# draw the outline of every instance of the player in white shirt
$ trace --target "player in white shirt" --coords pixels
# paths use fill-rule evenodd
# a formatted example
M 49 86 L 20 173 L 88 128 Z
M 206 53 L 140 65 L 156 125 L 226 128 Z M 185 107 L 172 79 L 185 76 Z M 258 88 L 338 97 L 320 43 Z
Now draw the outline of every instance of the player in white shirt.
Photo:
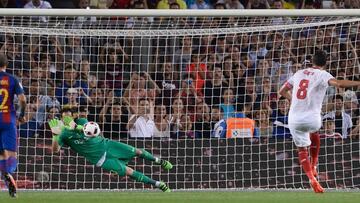
M 293 138 L 294 142 L 298 149 L 298 154 L 300 163 L 309 179 L 311 185 L 316 193 L 323 193 L 324 190 L 316 179 L 317 173 L 316 168 L 320 146 L 320 138 L 317 132 L 321 126 L 321 110 L 326 90 L 329 85 L 341 88 L 360 86 L 360 81 L 339 80 L 335 79 L 331 74 L 321 69 L 326 66 L 326 53 L 323 51 L 317 51 L 313 57 L 313 67 L 297 71 L 282 87 L 278 93 L 288 99 L 291 103 L 289 114 L 289 128 Z M 308 148 L 310 145 L 311 164 L 308 155 Z

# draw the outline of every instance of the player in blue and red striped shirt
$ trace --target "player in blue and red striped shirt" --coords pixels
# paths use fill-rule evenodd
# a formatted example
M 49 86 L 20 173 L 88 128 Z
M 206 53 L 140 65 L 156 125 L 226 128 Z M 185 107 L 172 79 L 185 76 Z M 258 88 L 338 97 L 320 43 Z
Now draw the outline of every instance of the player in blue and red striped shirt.
M 26 105 L 26 98 L 24 94 L 24 90 L 19 82 L 14 76 L 10 74 L 5 72 L 8 62 L 6 56 L 0 53 L 0 171 L 4 178 L 7 185 L 9 189 L 9 193 L 11 197 L 16 197 L 16 183 L 12 175 L 16 169 L 17 165 L 16 150 L 17 152 L 17 126 L 16 128 L 17 120 L 16 111 L 14 105 L 14 96 L 17 95 L 19 102 L 20 108 L 20 112 L 18 120 L 20 122 L 24 122 L 24 118 Z

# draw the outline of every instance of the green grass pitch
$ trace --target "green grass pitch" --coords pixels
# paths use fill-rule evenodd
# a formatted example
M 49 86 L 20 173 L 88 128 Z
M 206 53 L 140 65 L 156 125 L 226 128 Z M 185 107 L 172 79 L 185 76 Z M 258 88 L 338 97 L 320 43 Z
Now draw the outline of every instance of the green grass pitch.
M 263 203 L 338 203 L 360 203 L 360 191 L 346 192 L 337 191 L 335 192 L 330 191 L 323 194 L 318 194 L 308 191 L 232 191 L 226 192 L 204 191 L 195 192 L 191 191 L 187 192 L 174 192 L 170 193 L 154 192 L 126 192 L 122 191 L 114 192 L 101 192 L 97 191 L 91 192 L 73 192 L 44 192 L 22 191 L 18 192 L 18 198 L 14 199 L 10 199 L 6 191 L 0 192 L 0 202 L 3 203 L 58 203 L 119 203 L 123 202 L 130 203 L 181 203 L 185 202 L 204 203 L 229 203 L 233 202 L 240 203 Z

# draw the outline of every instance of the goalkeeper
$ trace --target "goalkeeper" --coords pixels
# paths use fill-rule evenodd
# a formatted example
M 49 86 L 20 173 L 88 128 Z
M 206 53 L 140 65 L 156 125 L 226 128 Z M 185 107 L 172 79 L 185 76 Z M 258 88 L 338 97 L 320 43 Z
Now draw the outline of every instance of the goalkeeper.
M 81 118 L 75 120 L 69 116 L 64 116 L 62 120 L 54 119 L 48 122 L 53 134 L 53 139 L 52 146 L 53 152 L 59 152 L 60 148 L 65 145 L 69 147 L 80 155 L 85 157 L 89 162 L 108 171 L 116 172 L 120 176 L 128 176 L 137 181 L 152 185 L 160 189 L 164 192 L 170 192 L 169 187 L 164 182 L 156 181 L 133 169 L 127 166 L 128 161 L 129 161 L 135 157 L 139 157 L 153 162 L 162 166 L 163 169 L 169 170 L 174 166 L 169 162 L 155 157 L 144 149 L 137 149 L 129 145 L 119 142 L 113 141 L 98 135 L 100 131 L 97 124 L 93 122 L 89 122 L 85 119 Z M 94 132 L 94 137 L 86 136 L 83 130 L 85 123 L 96 125 L 98 129 Z

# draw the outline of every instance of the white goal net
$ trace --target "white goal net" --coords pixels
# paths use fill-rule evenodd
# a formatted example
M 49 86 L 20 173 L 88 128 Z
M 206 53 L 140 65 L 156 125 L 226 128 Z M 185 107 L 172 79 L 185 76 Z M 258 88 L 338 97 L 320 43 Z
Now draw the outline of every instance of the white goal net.
M 60 154 L 54 156 L 51 151 L 51 135 L 47 121 L 58 116 L 63 108 L 70 108 L 80 116 L 99 123 L 104 137 L 146 149 L 155 155 L 171 161 L 175 166 L 169 173 L 138 158 L 128 164 L 151 177 L 168 182 L 171 189 L 287 188 L 310 188 L 306 176 L 299 165 L 296 150 L 287 127 L 288 102 L 278 97 L 277 92 L 283 83 L 298 70 L 311 65 L 312 53 L 321 48 L 328 53 L 328 71 L 337 78 L 359 80 L 360 29 L 359 18 L 346 16 L 332 17 L 284 17 L 190 17 L 124 17 L 74 16 L 41 16 L 12 16 L 0 17 L 0 51 L 5 53 L 9 60 L 8 72 L 15 74 L 22 81 L 29 103 L 26 111 L 27 123 L 20 126 L 18 155 L 19 159 L 17 174 L 18 187 L 26 189 L 142 189 L 147 186 L 105 171 L 91 165 L 68 148 L 63 148 Z M 360 188 L 359 115 L 359 89 L 339 89 L 329 88 L 324 102 L 323 115 L 324 119 L 321 131 L 321 148 L 318 167 L 320 183 L 326 188 Z M 146 132 L 139 130 L 128 131 L 125 126 L 132 114 L 141 114 L 144 109 L 138 108 L 144 99 L 148 100 L 147 115 L 155 124 L 155 128 Z M 240 119 L 245 125 L 235 125 Z

